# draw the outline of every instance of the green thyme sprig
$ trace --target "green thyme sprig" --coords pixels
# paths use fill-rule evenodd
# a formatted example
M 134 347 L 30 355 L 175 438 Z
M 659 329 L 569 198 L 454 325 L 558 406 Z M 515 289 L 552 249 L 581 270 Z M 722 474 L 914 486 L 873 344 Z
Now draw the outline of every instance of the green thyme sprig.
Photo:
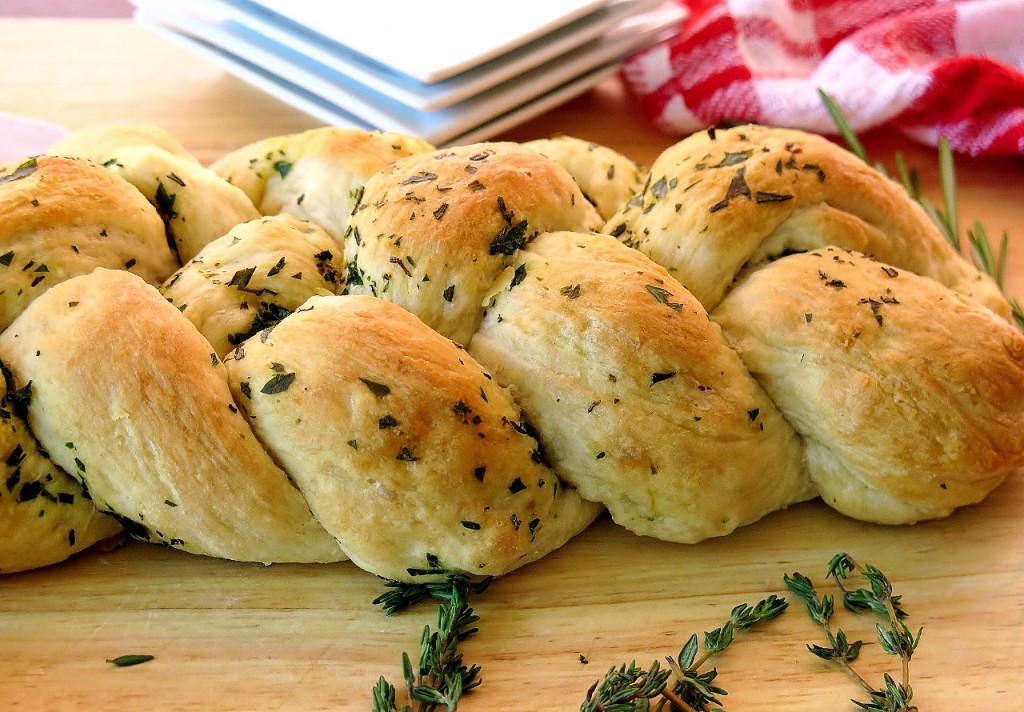
M 405 584 L 397 582 L 388 582 L 389 591 L 375 599 L 374 603 L 383 605 L 386 612 L 392 614 L 428 597 L 442 600 L 439 606 L 436 631 L 426 625 L 421 634 L 419 664 L 414 668 L 408 653 L 402 653 L 403 676 L 409 699 L 418 706 L 404 705 L 400 712 L 432 712 L 439 708 L 454 712 L 463 695 L 480 684 L 480 666 L 464 664 L 459 644 L 479 630 L 473 625 L 480 620 L 468 603 L 468 594 L 482 592 L 490 582 L 489 578 L 475 584 L 466 576 L 452 575 L 442 582 L 426 584 Z M 399 712 L 396 700 L 396 688 L 381 675 L 372 692 L 373 712 Z
M 444 580 L 422 583 L 415 583 L 387 580 L 384 585 L 388 590 L 373 600 L 373 605 L 381 605 L 387 615 L 391 615 L 400 612 L 421 601 L 432 598 L 442 601 L 450 601 L 454 590 L 458 589 L 464 598 L 471 594 L 475 595 L 483 593 L 493 580 L 493 576 L 474 581 L 464 574 L 450 574 Z
M 619 668 L 611 667 L 602 680 L 596 681 L 588 691 L 586 699 L 580 707 L 581 712 L 634 712 L 650 709 L 650 700 L 661 695 L 667 684 L 671 671 L 661 669 L 658 662 L 654 660 L 648 670 L 641 668 L 633 661 L 627 667 L 624 663 Z
M 899 181 L 913 199 L 919 203 L 957 253 L 962 253 L 961 231 L 958 208 L 957 185 L 952 150 L 948 140 L 944 137 L 939 141 L 938 155 L 940 186 L 943 204 L 942 209 L 937 208 L 923 193 L 917 171 L 906 166 L 902 153 L 897 152 L 894 159 Z M 994 250 L 986 231 L 980 220 L 976 220 L 973 227 L 966 231 L 973 261 L 978 269 L 993 279 L 1005 296 L 1004 286 L 1008 237 L 1005 230 L 1000 240 L 998 249 Z M 850 126 L 841 109 L 827 93 L 819 89 L 819 94 L 838 131 L 852 152 L 867 163 L 871 164 L 884 175 L 889 175 L 882 163 L 871 163 L 862 144 Z M 1007 296 L 1015 323 L 1024 331 L 1024 309 L 1018 301 Z
M 728 621 L 722 626 L 704 634 L 704 651 L 700 653 L 697 634 L 691 635 L 676 657 L 666 656 L 667 666 L 664 670 L 656 660 L 645 670 L 633 662 L 609 669 L 604 678 L 591 686 L 580 708 L 580 712 L 646 712 L 653 711 L 692 712 L 710 709 L 710 705 L 722 706 L 718 697 L 728 694 L 725 690 L 713 684 L 717 676 L 717 669 L 700 672 L 701 668 L 716 654 L 726 649 L 734 640 L 735 631 L 746 629 L 779 616 L 789 605 L 784 599 L 772 595 L 752 606 L 743 603 L 732 610 Z
M 914 636 L 903 621 L 907 615 L 900 604 L 901 598 L 893 594 L 892 584 L 882 572 L 870 564 L 860 565 L 849 554 L 839 553 L 829 562 L 827 577 L 834 578 L 846 609 L 857 614 L 871 612 L 881 615 L 886 621 L 886 625 L 876 624 L 876 630 L 880 646 L 887 654 L 899 657 L 901 662 L 901 681 L 897 681 L 886 672 L 883 687 L 876 689 L 854 670 L 852 663 L 858 658 L 863 642 L 859 640 L 851 642 L 842 628 L 833 628 L 832 621 L 835 611 L 835 598 L 831 595 L 819 596 L 811 580 L 798 572 L 784 576 L 784 581 L 791 592 L 803 601 L 812 620 L 822 627 L 828 646 L 808 644 L 809 651 L 819 658 L 835 662 L 863 688 L 870 698 L 865 702 L 853 701 L 858 707 L 873 712 L 915 712 L 917 708 L 911 705 L 913 691 L 910 682 L 910 661 L 919 644 L 923 628 Z M 847 581 L 849 574 L 856 571 L 868 584 L 868 588 L 848 588 Z

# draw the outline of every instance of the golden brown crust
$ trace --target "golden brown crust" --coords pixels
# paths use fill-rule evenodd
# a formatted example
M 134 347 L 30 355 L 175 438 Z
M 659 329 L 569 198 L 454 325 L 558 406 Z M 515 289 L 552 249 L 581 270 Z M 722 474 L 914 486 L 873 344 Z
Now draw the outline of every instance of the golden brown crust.
M 134 185 L 159 212 L 173 241 L 181 263 L 190 260 L 209 242 L 220 237 L 237 224 L 259 217 L 259 213 L 243 193 L 200 164 L 180 143 L 165 131 L 153 126 L 99 126 L 80 130 L 71 134 L 52 146 L 48 152 L 54 155 L 80 157 L 104 166 Z
M 0 172 L 1 289 L 21 294 L 3 305 L 13 323 L 0 336 L 0 363 L 10 367 L 9 397 L 0 396 L 0 452 L 8 451 L 0 498 L 0 572 L 52 563 L 118 529 L 102 512 L 114 512 L 131 534 L 198 553 L 263 561 L 332 561 L 347 556 L 376 574 L 415 582 L 445 573 L 502 574 L 560 547 L 607 505 L 615 520 L 637 533 L 687 543 L 722 534 L 817 493 L 838 510 L 869 521 L 899 523 L 941 516 L 987 495 L 1024 457 L 1024 337 L 1000 319 L 1007 306 L 993 284 L 955 255 L 902 190 L 829 142 L 797 132 L 748 127 L 688 138 L 659 158 L 644 190 L 606 224 L 578 186 L 609 176 L 604 151 L 567 138 L 543 143 L 567 168 L 529 146 L 490 142 L 429 153 L 419 140 L 348 130 L 322 130 L 256 143 L 218 165 L 271 215 L 235 225 L 158 290 L 135 275 L 93 267 L 129 268 L 158 283 L 174 265 L 157 211 L 115 173 L 81 160 L 46 157 Z M 186 151 L 158 131 L 122 129 L 95 135 L 147 156 L 194 165 Z M 828 243 L 866 250 L 898 263 L 878 262 Z M 84 500 L 76 478 L 94 495 L 97 508 Z M 19 550 L 31 538 L 42 542 L 31 554 Z M 53 459 L 35 448 L 27 423 Z M 593 234 L 604 223 L 615 236 Z
M 809 474 L 827 503 L 852 517 L 883 523 L 907 523 L 948 515 L 955 507 L 979 501 L 1024 461 L 1024 336 L 984 308 L 933 281 L 834 247 L 786 257 L 748 275 L 711 315 L 784 415 L 805 438 Z
M 720 535 L 814 494 L 803 472 L 800 441 L 722 337 L 699 303 L 659 266 L 609 237 L 574 233 L 542 233 L 524 249 L 488 298 L 487 316 L 471 343 L 471 352 L 504 384 L 508 384 L 537 429 L 554 469 L 579 488 L 584 497 L 606 504 L 616 522 L 636 533 L 673 541 L 692 542 Z
M 99 270 L 59 284 L 40 298 L 0 336 L 0 358 L 9 366 L 20 389 L 32 383 L 28 417 L 33 433 L 60 467 L 83 480 L 99 510 L 118 514 L 136 536 L 197 553 L 250 561 L 333 561 L 345 558 L 335 542 L 314 520 L 303 498 L 261 447 L 232 400 L 224 368 L 206 340 L 158 291 L 127 272 Z
M 367 183 L 346 239 L 346 258 L 350 263 L 350 291 L 380 296 L 404 306 L 437 331 L 465 345 L 481 320 L 481 299 L 520 247 L 541 232 L 564 229 L 585 231 L 598 228 L 602 221 L 565 169 L 536 152 L 511 143 L 481 143 L 406 158 L 381 171 Z
M 645 190 L 608 221 L 603 230 L 647 254 L 664 266 L 710 310 L 715 308 L 742 269 L 788 253 L 832 245 L 867 253 L 899 268 L 935 278 L 957 292 L 971 296 L 1006 319 L 1011 311 L 996 285 L 955 253 L 919 205 L 898 185 L 849 152 L 822 137 L 795 130 L 750 125 L 694 134 L 665 151 L 653 164 Z
M 646 169 L 620 153 L 608 147 L 566 135 L 557 136 L 526 142 L 523 146 L 536 150 L 565 168 L 576 182 L 585 196 L 597 209 L 603 220 L 608 220 L 643 187 Z
M 60 281 L 100 267 L 129 270 L 152 284 L 161 281 L 177 267 L 176 261 L 167 244 L 162 223 L 156 212 L 134 187 L 107 170 L 83 160 L 39 156 L 15 165 L 0 167 L 0 328 L 6 328 L 31 301 Z
M 236 226 L 229 233 L 209 244 L 192 260 L 166 281 L 160 290 L 170 303 L 176 306 L 210 342 L 218 355 L 222 356 L 253 334 L 274 324 L 314 295 L 334 294 L 343 290 L 345 269 L 338 246 L 326 232 L 312 224 L 287 215 L 261 218 Z
M 323 127 L 296 134 L 270 137 L 233 151 L 211 164 L 211 168 L 226 180 L 241 189 L 264 215 L 287 213 L 312 222 L 326 230 L 340 242 L 344 236 L 350 215 L 362 187 L 371 176 L 389 164 L 404 157 L 433 150 L 433 146 L 422 139 L 394 132 L 370 131 L 345 127 Z
M 227 361 L 232 388 L 264 444 L 302 489 L 316 515 L 355 563 L 384 577 L 405 580 L 423 580 L 414 570 L 440 568 L 475 575 L 499 575 L 538 558 L 560 546 L 587 525 L 601 509 L 584 501 L 539 460 L 537 442 L 525 432 L 516 404 L 467 353 L 398 306 L 368 296 L 315 297 L 270 332 L 246 343 Z

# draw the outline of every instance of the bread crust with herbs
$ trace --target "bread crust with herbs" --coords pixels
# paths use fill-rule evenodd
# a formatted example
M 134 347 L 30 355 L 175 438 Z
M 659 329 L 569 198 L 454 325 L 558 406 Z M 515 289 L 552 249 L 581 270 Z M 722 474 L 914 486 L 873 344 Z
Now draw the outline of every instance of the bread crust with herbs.
M 459 346 L 429 328 L 406 310 L 370 296 L 315 297 L 269 332 L 242 345 L 227 361 L 231 387 L 262 442 L 302 490 L 319 521 L 336 537 L 347 554 L 360 566 L 388 578 L 417 580 L 433 568 L 478 575 L 500 575 L 551 552 L 587 526 L 600 511 L 599 505 L 586 502 L 548 467 L 519 407 L 489 373 Z
M 783 255 L 832 245 L 872 255 L 900 269 L 931 277 L 955 291 L 970 296 L 1006 319 L 1011 310 L 994 281 L 957 255 L 921 207 L 903 188 L 848 151 L 820 136 L 796 130 L 749 125 L 693 134 L 663 152 L 653 164 L 644 190 L 607 222 L 603 230 L 653 258 L 693 293 L 709 311 L 715 309 L 743 268 L 756 267 Z
M 588 201 L 595 207 L 603 219 L 607 220 L 642 189 L 647 169 L 611 148 L 566 135 L 559 135 L 527 142 L 522 145 L 537 151 L 559 164 L 571 175 Z
M 481 305 L 484 295 L 518 250 L 538 233 L 556 230 L 591 230 L 600 227 L 602 219 L 564 168 L 535 151 L 507 142 L 475 144 L 413 156 L 390 165 L 367 182 L 346 237 L 346 258 L 350 264 L 350 292 L 383 297 L 410 310 L 431 327 L 462 344 L 467 344 L 482 318 Z
M 117 536 L 123 530 L 117 520 L 99 511 L 80 483 L 54 464 L 44 450 L 40 449 L 22 416 L 24 401 L 32 391 L 8 392 L 4 380 L 0 380 L 0 452 L 5 456 L 0 462 L 0 540 L 0 573 L 9 573 L 32 569 L 57 563 L 103 540 Z
M 554 468 L 589 499 L 604 503 L 616 521 L 635 533 L 689 543 L 724 535 L 773 511 L 815 496 L 803 469 L 801 441 L 723 338 L 700 304 L 660 266 L 607 236 L 564 232 L 541 234 L 522 250 L 488 296 L 486 316 L 469 349 L 503 383 L 507 383 L 537 429 Z
M 955 507 L 981 500 L 1011 472 L 1024 464 L 1024 335 L 988 310 L 932 280 L 849 251 L 829 247 L 783 258 L 745 276 L 711 315 L 748 367 L 804 441 L 809 475 L 826 503 L 847 515 L 879 523 L 904 524 L 948 515 Z
M 346 557 L 380 575 L 418 582 L 452 573 L 501 574 L 554 551 L 587 525 L 603 507 L 632 532 L 684 543 L 716 536 L 816 494 L 838 510 L 871 522 L 906 523 L 942 516 L 984 497 L 1024 461 L 1024 337 L 1002 320 L 1008 309 L 993 282 L 953 254 L 903 190 L 824 139 L 786 130 L 745 127 L 687 138 L 659 157 L 641 192 L 607 222 L 584 196 L 586 180 L 600 176 L 601 152 L 564 139 L 570 171 L 529 146 L 491 142 L 430 152 L 417 138 L 394 139 L 379 155 L 382 134 L 329 130 L 255 143 L 220 164 L 267 212 L 293 213 L 245 221 L 197 246 L 197 256 L 158 290 L 175 265 L 157 210 L 115 172 L 78 159 L 39 158 L 0 174 L 0 291 L 22 292 L 4 304 L 13 323 L 0 335 L 0 362 L 8 391 L 0 408 L 0 447 L 10 448 L 0 502 L 0 548 L 0 572 L 57 562 L 124 525 L 131 535 L 198 553 L 255 561 L 337 561 Z M 139 131 L 125 144 L 189 163 L 158 131 Z M 306 189 L 318 192 L 304 218 L 294 216 Z M 46 269 L 22 250 L 43 249 Z M 41 540 L 30 555 L 21 550 L 28 537 Z
M 89 160 L 114 172 L 136 187 L 157 210 L 165 224 L 168 237 L 172 241 L 179 262 L 190 260 L 208 243 L 224 234 L 235 225 L 259 217 L 260 213 L 242 191 L 226 182 L 198 161 L 173 137 L 164 130 L 148 125 L 134 126 L 96 126 L 74 132 L 51 147 L 48 152 L 54 155 L 71 156 Z
M 210 342 L 217 354 L 223 356 L 254 334 L 275 323 L 300 306 L 311 296 L 340 293 L 344 287 L 345 268 L 340 250 L 329 234 L 316 225 L 285 214 L 262 218 L 237 225 L 225 235 L 210 243 L 194 258 L 161 285 L 161 293 L 186 316 Z
M 27 421 L 55 464 L 84 482 L 99 510 L 117 515 L 134 536 L 200 554 L 249 561 L 337 561 L 345 558 L 334 539 L 316 522 L 300 493 L 259 443 L 232 398 L 223 364 L 192 324 L 153 287 L 125 271 L 99 270 L 61 283 L 42 295 L 0 336 L 0 352 L 22 388 L 31 382 L 31 398 L 27 406 Z
M 344 236 L 352 210 L 366 181 L 387 165 L 406 156 L 434 150 L 433 145 L 419 138 L 394 132 L 367 131 L 348 127 L 322 127 L 295 134 L 270 137 L 235 150 L 212 163 L 210 168 L 226 181 L 242 190 L 263 215 L 274 215 L 284 213 L 316 223 L 340 242 Z
M 108 170 L 85 160 L 40 156 L 0 168 L 0 328 L 5 328 L 38 296 L 51 286 L 71 277 L 89 272 L 98 267 L 127 270 L 152 283 L 159 283 L 177 268 L 176 260 L 166 241 L 163 224 L 158 214 L 137 190 Z

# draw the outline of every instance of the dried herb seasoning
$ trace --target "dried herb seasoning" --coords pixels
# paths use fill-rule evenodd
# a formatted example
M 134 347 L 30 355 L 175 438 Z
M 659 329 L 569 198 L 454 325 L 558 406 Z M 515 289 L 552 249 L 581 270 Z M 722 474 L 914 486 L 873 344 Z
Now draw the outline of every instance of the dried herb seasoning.
M 507 256 L 511 256 L 525 244 L 527 236 L 528 223 L 525 219 L 515 224 L 507 224 L 497 233 L 490 243 L 489 254 L 493 256 L 499 254 Z
M 387 385 L 361 377 L 358 379 L 369 389 L 371 393 L 379 398 L 381 398 L 390 394 L 390 389 Z
M 294 166 L 291 162 L 281 159 L 276 161 L 272 165 L 272 167 L 282 179 L 286 178 Z
M 424 170 L 399 182 L 399 185 L 409 185 L 423 183 L 432 181 L 438 178 L 437 174 Z
M 296 376 L 295 372 L 287 372 L 283 373 L 277 373 L 268 380 L 261 389 L 261 393 L 269 395 L 276 394 L 286 391 L 290 387 L 294 381 Z
M 656 384 L 669 379 L 677 375 L 677 372 L 673 370 L 668 372 L 656 372 L 652 374 L 651 383 L 650 385 L 652 386 Z
M 155 656 L 148 654 L 125 654 L 105 661 L 117 667 L 128 667 L 138 665 L 155 659 Z
M 38 167 L 37 159 L 33 157 L 26 160 L 21 163 L 11 172 L 0 177 L 0 185 L 22 179 L 34 173 Z
M 646 285 L 646 289 L 654 298 L 658 302 L 667 306 L 673 310 L 678 312 L 682 310 L 683 305 L 680 303 L 670 301 L 670 299 L 673 295 L 662 287 L 654 285 Z

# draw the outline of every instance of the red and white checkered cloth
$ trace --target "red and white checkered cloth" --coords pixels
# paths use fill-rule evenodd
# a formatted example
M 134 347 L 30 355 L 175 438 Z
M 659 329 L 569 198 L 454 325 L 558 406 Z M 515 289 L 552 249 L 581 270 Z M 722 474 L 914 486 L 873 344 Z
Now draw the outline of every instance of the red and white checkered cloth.
M 703 0 L 687 0 L 690 12 L 678 36 L 637 55 L 624 64 L 623 76 L 650 119 L 668 133 L 684 135 L 723 121 L 747 121 L 833 134 L 837 133 L 818 95 L 819 88 L 834 97 L 856 132 L 888 124 L 920 141 L 934 145 L 945 135 L 956 151 L 972 155 L 1024 155 L 1024 0 Z

